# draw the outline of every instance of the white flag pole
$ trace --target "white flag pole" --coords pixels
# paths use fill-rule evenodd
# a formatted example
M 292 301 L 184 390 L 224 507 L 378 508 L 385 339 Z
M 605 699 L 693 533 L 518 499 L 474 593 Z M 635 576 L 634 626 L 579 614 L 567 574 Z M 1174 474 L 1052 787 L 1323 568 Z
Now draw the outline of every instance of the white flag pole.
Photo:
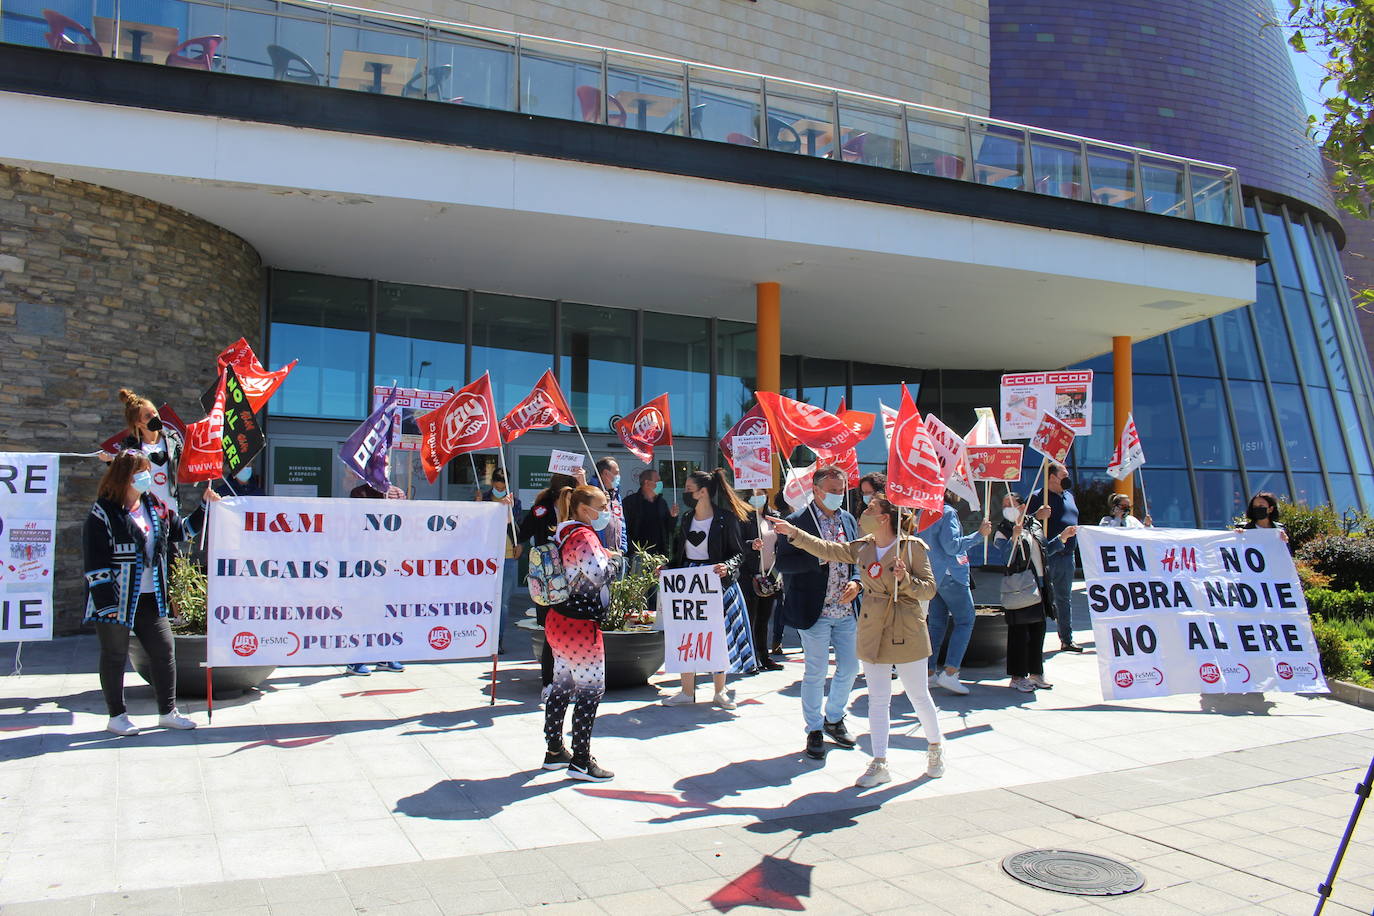
M 512 508 L 508 508 L 507 512 L 513 543 L 518 544 L 518 534 L 516 530 L 513 512 L 514 494 L 514 489 L 509 479 L 509 474 L 507 470 L 504 454 L 504 448 L 502 444 L 498 442 L 498 457 L 503 475 L 506 479 L 506 485 L 507 493 L 512 499 Z
M 675 449 L 673 443 L 670 441 L 670 463 L 674 494 L 678 489 L 677 485 L 676 468 Z
M 1135 472 L 1136 478 L 1141 491 L 1143 510 L 1145 517 L 1150 517 L 1150 513 L 1148 507 L 1148 499 L 1146 495 L 1145 487 L 1143 481 L 1143 474 L 1141 469 L 1137 468 Z
M 589 469 L 596 481 L 596 485 L 606 490 L 605 486 L 602 482 L 596 468 L 596 462 L 593 456 L 584 434 L 579 425 L 574 422 L 574 428 L 577 432 L 589 461 Z

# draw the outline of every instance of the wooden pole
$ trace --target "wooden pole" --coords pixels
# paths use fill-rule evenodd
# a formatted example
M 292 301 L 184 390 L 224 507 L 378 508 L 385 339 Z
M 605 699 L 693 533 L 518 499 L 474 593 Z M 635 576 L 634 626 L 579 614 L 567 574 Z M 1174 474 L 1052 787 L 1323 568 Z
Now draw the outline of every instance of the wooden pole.
M 492 667 L 491 684 L 489 705 L 494 706 L 496 700 L 497 678 L 498 656 L 495 652 L 492 656 Z
M 985 507 L 984 521 L 990 521 L 991 515 L 991 480 L 985 481 L 984 498 L 984 509 Z M 990 547 L 990 537 L 984 537 L 984 553 L 983 555 L 984 565 L 987 565 L 987 560 Z
M 1047 455 L 1042 457 L 1042 463 L 1035 477 L 1024 501 L 1020 515 L 1019 523 L 1024 525 L 1024 518 L 1027 513 L 1031 496 L 1034 494 L 1036 485 L 1040 479 L 1041 475 L 1047 473 L 1047 468 L 1049 459 Z M 1044 505 L 1048 505 L 1047 497 L 1042 501 Z M 1010 486 L 1008 482 L 1007 486 L 1010 493 Z

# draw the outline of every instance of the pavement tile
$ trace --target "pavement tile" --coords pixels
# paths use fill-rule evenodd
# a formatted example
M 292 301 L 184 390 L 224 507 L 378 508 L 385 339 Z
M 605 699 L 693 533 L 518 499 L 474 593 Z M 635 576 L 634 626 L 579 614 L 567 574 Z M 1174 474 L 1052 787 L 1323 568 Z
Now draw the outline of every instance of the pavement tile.
M 166 889 L 109 893 L 94 897 L 91 902 L 92 913 L 111 916 L 174 916 L 182 912 L 179 892 L 175 887 Z
M 345 898 L 347 895 L 338 875 L 333 873 L 320 873 L 286 877 L 266 878 L 258 883 L 268 904 L 274 906 L 333 898 Z
M 182 912 L 188 914 L 211 913 L 231 906 L 248 908 L 258 906 L 266 908 L 268 900 L 261 883 L 257 879 L 209 884 L 182 886 L 181 891 Z

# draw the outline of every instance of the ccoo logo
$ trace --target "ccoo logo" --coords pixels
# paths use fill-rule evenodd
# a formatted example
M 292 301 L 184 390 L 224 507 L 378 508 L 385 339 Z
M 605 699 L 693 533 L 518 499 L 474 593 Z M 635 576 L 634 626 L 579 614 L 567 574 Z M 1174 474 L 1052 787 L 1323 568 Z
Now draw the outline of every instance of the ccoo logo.
M 250 632 L 245 631 L 237 634 L 233 639 L 231 646 L 233 652 L 240 657 L 248 657 L 253 655 L 257 651 L 259 644 L 257 636 Z

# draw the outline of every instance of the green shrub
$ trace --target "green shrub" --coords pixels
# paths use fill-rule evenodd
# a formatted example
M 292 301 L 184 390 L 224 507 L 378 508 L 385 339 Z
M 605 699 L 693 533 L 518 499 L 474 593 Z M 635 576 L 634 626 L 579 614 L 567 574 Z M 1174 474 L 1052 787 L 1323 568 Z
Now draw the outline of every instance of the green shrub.
M 1326 588 L 1312 588 L 1305 591 L 1309 612 L 1320 615 L 1329 620 L 1374 617 L 1374 591 L 1358 590 L 1339 591 Z
M 187 556 L 178 556 L 169 567 L 167 588 L 173 628 L 178 634 L 195 635 L 207 635 L 207 581 L 205 573 Z
M 1308 543 L 1299 551 L 1298 560 L 1309 565 L 1319 573 L 1330 577 L 1330 589 L 1338 591 L 1357 589 L 1363 586 L 1374 587 L 1374 540 L 1363 538 L 1352 538 L 1339 534 L 1319 538 Z
M 1299 550 L 1309 543 L 1320 538 L 1344 535 L 1347 531 L 1331 504 L 1309 506 L 1304 503 L 1295 503 L 1280 498 L 1279 520 L 1287 532 L 1290 544 L 1293 550 Z
M 1374 621 L 1328 621 L 1319 615 L 1313 615 L 1311 620 L 1323 670 L 1328 678 L 1349 681 L 1366 686 L 1374 685 L 1374 679 L 1370 672 L 1371 656 L 1374 652 Z M 1361 635 L 1366 631 L 1365 622 L 1370 632 L 1367 638 Z M 1363 643 L 1363 654 L 1357 643 Z

